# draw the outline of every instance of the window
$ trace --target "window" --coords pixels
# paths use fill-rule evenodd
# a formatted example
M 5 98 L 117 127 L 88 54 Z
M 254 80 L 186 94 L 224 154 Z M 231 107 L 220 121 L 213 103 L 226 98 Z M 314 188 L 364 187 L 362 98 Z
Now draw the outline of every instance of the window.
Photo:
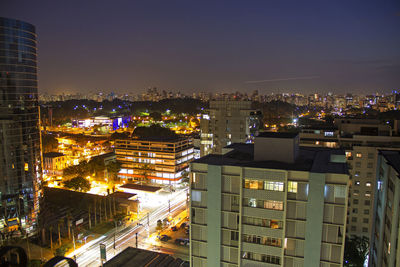
M 356 177 L 359 177 L 360 176 L 360 172 L 358 171 L 356 171 L 355 174 Z
M 264 187 L 266 190 L 275 191 L 285 191 L 283 190 L 284 184 L 283 182 L 278 182 L 264 181 Z
M 358 209 L 356 208 L 355 207 L 352 211 L 352 213 L 357 214 L 358 213 Z
M 369 187 L 371 187 L 371 182 L 366 182 L 366 186 Z
M 360 181 L 356 181 L 355 184 L 355 185 L 359 186 L 360 185 Z
M 362 228 L 362 232 L 367 233 L 368 232 L 368 228 L 364 227 Z
M 374 154 L 372 153 L 368 153 L 368 159 L 373 159 L 374 158 Z
M 351 231 L 357 231 L 357 230 L 356 226 L 351 226 Z
M 290 182 L 289 180 L 288 185 L 288 192 L 295 193 L 297 193 L 297 187 L 298 183 L 296 182 Z
M 263 181 L 257 180 L 245 179 L 245 188 L 250 189 L 255 189 L 262 190 L 263 188 Z
M 352 217 L 352 222 L 357 222 L 357 217 Z
M 370 204 L 370 200 L 366 200 L 365 199 L 364 204 L 369 206 Z
M 350 152 L 345 152 L 345 154 L 346 158 L 350 158 L 352 155 L 352 153 Z
M 369 210 L 367 209 L 365 209 L 364 212 L 364 214 L 368 215 L 369 214 Z
M 365 193 L 365 197 L 371 197 L 371 193 L 372 192 L 368 191 Z
M 238 241 L 239 239 L 239 232 L 233 231 L 231 231 L 231 240 L 234 241 Z
M 362 154 L 360 153 L 356 153 L 356 157 L 358 158 L 362 158 Z
M 361 166 L 361 162 L 356 162 L 355 167 L 360 168 Z
M 373 168 L 373 162 L 372 164 L 371 162 L 367 164 L 367 168 Z
M 368 218 L 364 218 L 363 221 L 363 223 L 369 223 L 369 219 Z
M 264 203 L 264 208 L 268 209 L 279 210 L 283 210 L 283 202 L 279 201 L 277 201 L 265 200 Z
M 357 199 L 353 199 L 353 204 L 358 204 L 359 202 L 359 200 Z
M 248 204 L 248 206 L 253 207 L 257 207 L 257 202 L 255 198 L 250 198 Z

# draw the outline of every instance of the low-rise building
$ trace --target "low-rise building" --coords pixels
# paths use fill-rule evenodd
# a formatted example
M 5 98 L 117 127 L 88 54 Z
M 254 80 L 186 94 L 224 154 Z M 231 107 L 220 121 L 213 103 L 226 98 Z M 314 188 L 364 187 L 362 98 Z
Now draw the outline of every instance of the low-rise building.
M 122 165 L 119 175 L 120 178 L 130 180 L 149 181 L 153 183 L 165 184 L 172 185 L 180 182 L 182 178 L 189 172 L 189 164 L 193 159 L 194 148 L 191 139 L 185 138 L 170 138 L 156 137 L 158 138 L 124 139 L 115 141 L 115 151 L 117 159 Z
M 48 152 L 43 155 L 43 163 L 44 161 L 43 168 L 43 172 L 48 176 L 62 176 L 63 172 L 63 169 L 69 166 L 69 162 L 68 157 L 67 158 L 64 154 L 57 152 Z

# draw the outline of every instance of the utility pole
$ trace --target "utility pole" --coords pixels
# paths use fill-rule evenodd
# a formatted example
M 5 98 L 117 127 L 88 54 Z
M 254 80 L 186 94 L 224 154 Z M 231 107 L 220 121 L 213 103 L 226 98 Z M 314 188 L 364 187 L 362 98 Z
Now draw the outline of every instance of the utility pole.
M 135 235 L 136 239 L 136 248 L 138 248 L 138 234 L 136 231 Z

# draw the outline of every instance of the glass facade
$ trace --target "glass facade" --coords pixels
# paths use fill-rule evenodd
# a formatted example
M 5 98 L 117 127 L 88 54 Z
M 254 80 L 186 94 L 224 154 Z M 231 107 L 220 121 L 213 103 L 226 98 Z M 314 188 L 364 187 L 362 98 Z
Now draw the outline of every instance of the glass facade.
M 9 231 L 12 224 L 18 223 L 18 227 L 30 231 L 35 223 L 39 205 L 38 201 L 40 192 L 39 188 L 42 173 L 40 148 L 41 144 L 40 137 L 37 80 L 37 56 L 35 27 L 29 23 L 0 17 L 0 200 L 0 231 Z

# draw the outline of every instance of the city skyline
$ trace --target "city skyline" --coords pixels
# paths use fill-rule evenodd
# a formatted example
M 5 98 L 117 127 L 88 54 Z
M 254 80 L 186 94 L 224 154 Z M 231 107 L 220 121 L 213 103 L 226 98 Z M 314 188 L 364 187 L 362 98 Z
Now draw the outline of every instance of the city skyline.
M 388 92 L 399 88 L 400 37 L 396 34 L 400 24 L 400 5 L 395 2 L 383 3 L 359 1 L 348 3 L 343 2 L 327 3 L 314 2 L 307 6 L 292 2 L 240 4 L 236 3 L 207 3 L 197 4 L 180 2 L 172 3 L 124 3 L 110 4 L 103 1 L 95 4 L 78 2 L 56 3 L 45 1 L 38 5 L 23 0 L 5 4 L 0 12 L 1 16 L 28 21 L 37 27 L 39 36 L 38 41 L 39 93 L 47 92 L 52 94 L 100 91 L 122 93 L 140 93 L 151 87 L 181 92 L 187 94 L 200 91 L 248 92 L 258 89 L 261 94 L 294 91 L 302 93 L 325 92 L 344 93 L 350 92 L 361 93 Z

